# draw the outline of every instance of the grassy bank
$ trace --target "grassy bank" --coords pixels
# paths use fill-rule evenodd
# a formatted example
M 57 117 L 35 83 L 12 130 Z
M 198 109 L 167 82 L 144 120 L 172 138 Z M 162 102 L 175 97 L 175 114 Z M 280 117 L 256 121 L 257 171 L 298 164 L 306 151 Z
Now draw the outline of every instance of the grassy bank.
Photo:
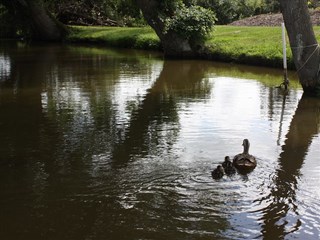
M 134 27 L 130 28 L 120 27 L 92 27 L 74 26 L 70 28 L 72 29 L 71 33 L 68 37 L 67 41 L 83 43 L 87 43 L 104 44 L 113 47 L 130 48 L 150 50 L 161 50 L 161 45 L 159 39 L 151 27 Z
M 215 60 L 253 65 L 257 65 L 273 67 L 282 67 L 282 54 L 281 31 L 280 27 L 250 27 L 228 26 L 216 26 L 214 31 L 206 43 L 207 51 L 204 55 L 204 58 Z M 161 50 L 161 45 L 159 39 L 150 27 L 136 28 L 104 27 L 72 27 L 72 34 L 68 37 L 68 41 L 74 42 L 106 44 L 106 46 L 131 48 L 151 50 Z M 289 68 L 293 68 L 291 51 L 288 48 L 287 52 Z M 315 28 L 316 35 L 319 35 L 320 27 Z
M 261 27 L 217 26 L 215 31 L 210 39 L 206 43 L 209 49 L 209 53 L 212 58 L 224 61 L 242 63 L 252 65 L 257 65 L 273 67 L 282 67 L 283 63 L 282 56 L 281 27 Z M 293 68 L 292 56 L 289 48 L 287 51 L 288 61 L 288 65 Z

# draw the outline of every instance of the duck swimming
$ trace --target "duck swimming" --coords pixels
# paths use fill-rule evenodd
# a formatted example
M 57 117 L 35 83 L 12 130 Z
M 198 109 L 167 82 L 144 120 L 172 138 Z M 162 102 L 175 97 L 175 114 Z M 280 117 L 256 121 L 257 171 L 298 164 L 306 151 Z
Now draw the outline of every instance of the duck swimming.
M 220 165 L 218 165 L 216 169 L 214 169 L 211 173 L 213 179 L 219 179 L 223 177 L 225 173 L 224 168 Z
M 231 161 L 229 156 L 226 156 L 224 162 L 222 163 L 222 167 L 223 167 L 225 172 L 227 175 L 231 175 L 236 173 L 236 169 L 234 167 L 232 162 Z
M 242 144 L 244 148 L 243 153 L 237 154 L 233 159 L 233 164 L 235 168 L 237 168 L 238 171 L 242 173 L 246 173 L 251 171 L 255 168 L 257 164 L 256 159 L 254 156 L 249 154 L 249 150 L 250 144 L 248 139 L 244 139 Z

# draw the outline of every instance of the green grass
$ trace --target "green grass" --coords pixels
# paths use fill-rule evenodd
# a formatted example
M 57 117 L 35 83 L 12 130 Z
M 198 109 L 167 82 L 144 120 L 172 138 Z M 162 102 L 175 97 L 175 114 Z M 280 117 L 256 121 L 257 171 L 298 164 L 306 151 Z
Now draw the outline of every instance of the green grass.
M 211 38 L 206 43 L 212 58 L 224 61 L 242 63 L 253 65 L 258 65 L 276 67 L 282 67 L 282 52 L 281 31 L 281 27 L 250 27 L 228 26 L 217 26 Z M 292 57 L 290 49 L 287 49 L 288 63 L 289 67 L 293 67 Z
M 246 64 L 251 65 L 256 65 L 272 67 L 282 67 L 282 52 L 281 31 L 281 27 L 250 27 L 228 26 L 216 26 L 212 34 L 206 42 L 207 51 L 204 57 L 209 59 Z M 161 44 L 159 39 L 153 30 L 149 27 L 130 28 L 116 27 L 71 27 L 72 31 L 67 40 L 73 42 L 101 43 L 113 47 L 121 47 L 141 49 L 152 50 L 161 50 Z M 288 68 L 294 68 L 290 49 L 289 46 L 287 50 L 288 62 Z M 320 36 L 320 27 L 315 27 L 315 32 L 316 36 Z
M 71 34 L 68 36 L 67 41 L 76 42 L 94 43 L 105 44 L 109 46 L 115 47 L 134 48 L 138 49 L 155 50 L 161 50 L 161 44 L 159 39 L 153 30 L 149 27 L 135 27 L 131 28 L 117 27 L 92 27 L 72 26 L 71 29 Z

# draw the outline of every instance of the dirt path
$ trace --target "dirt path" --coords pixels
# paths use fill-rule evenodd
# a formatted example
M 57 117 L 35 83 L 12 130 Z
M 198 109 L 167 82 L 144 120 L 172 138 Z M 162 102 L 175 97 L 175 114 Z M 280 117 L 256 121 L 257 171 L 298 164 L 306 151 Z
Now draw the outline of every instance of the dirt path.
M 229 25 L 240 26 L 280 26 L 283 21 L 282 14 L 280 13 L 276 13 L 278 14 L 263 14 L 243 19 L 234 22 Z M 311 20 L 314 26 L 315 25 L 320 25 L 320 10 L 314 10 L 310 12 Z

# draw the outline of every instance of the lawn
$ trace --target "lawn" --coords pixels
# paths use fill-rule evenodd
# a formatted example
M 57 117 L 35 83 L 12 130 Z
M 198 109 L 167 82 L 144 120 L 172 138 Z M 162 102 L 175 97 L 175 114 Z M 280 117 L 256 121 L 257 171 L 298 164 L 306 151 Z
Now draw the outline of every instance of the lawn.
M 282 52 L 281 31 L 281 27 L 261 27 L 217 26 L 216 27 L 215 31 L 205 44 L 209 47 L 209 51 L 213 56 L 213 57 L 220 60 L 227 61 L 250 64 L 253 65 L 259 65 L 275 67 L 282 67 Z M 288 47 L 287 52 L 289 65 L 292 66 L 292 57 L 290 49 Z
M 207 52 L 206 57 L 210 59 L 231 62 L 241 63 L 251 65 L 257 65 L 273 67 L 282 67 L 282 54 L 281 31 L 281 27 L 255 27 L 233 26 L 216 26 L 211 35 L 206 42 Z M 108 46 L 152 50 L 161 50 L 161 44 L 159 39 L 153 30 L 149 27 L 126 28 L 122 27 L 73 27 L 71 33 L 67 40 L 73 42 L 99 43 Z M 287 52 L 289 68 L 293 68 L 291 51 L 288 47 Z M 315 34 L 320 37 L 320 27 L 315 27 Z
M 133 27 L 129 28 L 123 27 L 98 27 L 76 26 L 71 26 L 71 33 L 66 40 L 74 42 L 99 43 L 114 47 L 133 48 L 137 49 L 156 50 L 161 50 L 161 46 L 160 41 L 158 37 L 155 33 L 152 28 L 148 27 Z

